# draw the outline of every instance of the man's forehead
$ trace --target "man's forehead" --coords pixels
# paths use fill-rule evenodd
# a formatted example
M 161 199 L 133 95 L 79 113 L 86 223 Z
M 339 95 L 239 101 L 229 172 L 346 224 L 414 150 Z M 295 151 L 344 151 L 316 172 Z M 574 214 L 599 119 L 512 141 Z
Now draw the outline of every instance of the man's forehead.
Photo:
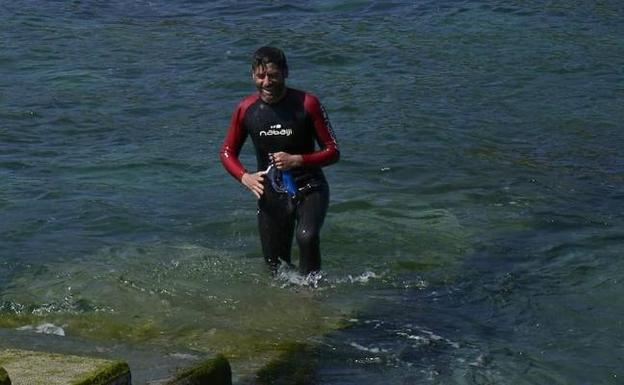
M 279 72 L 282 70 L 281 69 L 277 64 L 269 62 L 269 63 L 264 64 L 260 64 L 254 68 L 254 72 L 260 73 L 261 72 L 265 72 L 269 73 L 274 72 Z

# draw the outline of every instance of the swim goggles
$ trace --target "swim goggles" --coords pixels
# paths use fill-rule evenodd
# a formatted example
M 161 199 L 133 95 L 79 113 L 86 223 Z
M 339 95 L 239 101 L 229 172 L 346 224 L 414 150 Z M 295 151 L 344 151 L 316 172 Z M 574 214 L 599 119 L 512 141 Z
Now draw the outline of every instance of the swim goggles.
M 286 170 L 283 171 L 278 169 L 271 163 L 266 170 L 266 176 L 274 190 L 279 193 L 285 193 L 289 194 L 294 197 L 297 192 L 297 188 L 291 173 L 290 171 Z

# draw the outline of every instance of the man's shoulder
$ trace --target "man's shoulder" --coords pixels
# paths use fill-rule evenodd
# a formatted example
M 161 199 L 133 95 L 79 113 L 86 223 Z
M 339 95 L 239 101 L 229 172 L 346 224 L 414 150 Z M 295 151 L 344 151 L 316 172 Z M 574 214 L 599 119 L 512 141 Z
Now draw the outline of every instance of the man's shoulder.
M 301 98 L 311 97 L 315 97 L 316 96 L 312 93 L 308 91 L 296 88 L 293 88 L 289 87 L 288 90 L 290 95 L 294 97 Z
M 316 95 L 308 91 L 300 90 L 302 89 L 289 88 L 289 96 L 295 99 L 305 106 L 308 106 L 319 103 L 319 100 Z
M 254 104 L 255 102 L 259 101 L 259 94 L 260 93 L 256 92 L 246 96 L 239 101 L 238 106 L 239 109 L 246 109 L 250 106 Z

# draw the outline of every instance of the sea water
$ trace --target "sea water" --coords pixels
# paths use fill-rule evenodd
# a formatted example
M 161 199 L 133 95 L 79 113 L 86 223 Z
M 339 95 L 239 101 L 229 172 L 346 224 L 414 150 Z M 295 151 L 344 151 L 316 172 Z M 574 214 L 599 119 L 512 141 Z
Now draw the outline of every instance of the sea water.
M 140 370 L 133 380 L 139 384 L 151 378 L 149 368 L 221 352 L 233 357 L 235 380 L 242 381 L 285 344 L 306 341 L 319 346 L 318 384 L 615 384 L 622 381 L 624 212 L 624 111 L 624 5 L 618 1 L 296 1 L 46 1 L 2 2 L 0 15 L 0 346 L 30 346 L 123 356 Z M 291 66 L 289 85 L 316 93 L 326 107 L 340 143 L 341 161 L 325 170 L 331 186 L 331 204 L 322 235 L 323 272 L 307 278 L 285 269 L 272 278 L 260 257 L 254 198 L 222 170 L 217 154 L 235 104 L 252 90 L 248 59 L 255 48 L 268 44 L 284 48 Z M 249 142 L 241 155 L 248 168 L 255 167 Z

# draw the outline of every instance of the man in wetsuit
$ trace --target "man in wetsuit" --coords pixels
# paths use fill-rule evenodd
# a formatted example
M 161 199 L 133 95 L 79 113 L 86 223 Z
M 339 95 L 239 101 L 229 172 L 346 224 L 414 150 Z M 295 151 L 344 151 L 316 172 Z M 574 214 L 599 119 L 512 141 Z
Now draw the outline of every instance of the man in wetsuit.
M 255 52 L 252 59 L 252 75 L 257 91 L 240 101 L 233 114 L 220 154 L 221 161 L 228 172 L 258 198 L 258 224 L 264 259 L 273 270 L 283 262 L 291 265 L 291 248 L 293 236 L 296 237 L 300 252 L 299 271 L 305 275 L 319 271 L 321 266 L 319 234 L 327 211 L 329 199 L 329 188 L 321 168 L 339 161 L 338 145 L 324 108 L 315 96 L 307 92 L 286 87 L 285 80 L 288 75 L 288 67 L 285 55 L 281 50 L 273 47 L 262 47 Z M 257 170 L 249 172 L 240 162 L 239 153 L 248 135 L 252 139 L 257 159 Z M 289 177 L 294 181 L 294 189 L 289 192 L 279 183 Z M 267 173 L 270 165 L 273 169 Z

